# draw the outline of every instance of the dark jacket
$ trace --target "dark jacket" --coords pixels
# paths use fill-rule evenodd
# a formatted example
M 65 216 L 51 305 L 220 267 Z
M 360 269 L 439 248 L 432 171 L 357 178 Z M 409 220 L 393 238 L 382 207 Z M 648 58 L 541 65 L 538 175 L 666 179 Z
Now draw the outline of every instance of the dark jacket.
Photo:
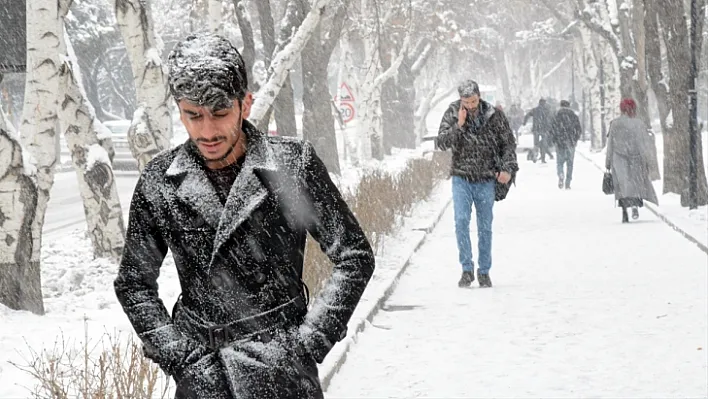
M 540 104 L 528 112 L 525 116 L 523 124 L 525 125 L 529 118 L 533 118 L 532 133 L 540 135 L 548 134 L 551 128 L 551 125 L 553 121 L 553 113 L 550 106 L 547 104 Z
M 582 128 L 578 117 L 572 109 L 563 106 L 556 114 L 551 127 L 551 139 L 556 148 L 568 148 L 575 147 L 582 133 Z
M 484 101 L 480 101 L 479 119 L 476 123 L 469 112 L 467 120 L 461 129 L 457 124 L 460 99 L 450 104 L 442 119 L 436 141 L 436 146 L 442 150 L 452 150 L 452 156 L 451 175 L 463 177 L 471 181 L 481 181 L 495 179 L 497 172 L 504 171 L 514 174 L 518 169 L 516 154 L 516 141 L 513 133 L 503 112 L 496 109 Z
M 303 367 L 316 373 L 314 361 L 321 362 L 334 344 L 346 336 L 348 322 L 374 270 L 374 255 L 365 235 L 311 145 L 296 139 L 264 136 L 248 122 L 243 122 L 248 144 L 244 163 L 224 206 L 218 199 L 191 142 L 160 154 L 148 164 L 139 179 L 132 200 L 124 253 L 115 283 L 118 299 L 143 343 L 146 354 L 177 380 L 178 391 L 188 392 L 180 397 L 260 398 L 265 397 L 320 397 L 291 389 L 282 381 L 313 379 L 312 375 L 297 376 Z M 332 275 L 308 311 L 301 281 L 306 236 L 309 231 L 333 263 Z M 203 327 L 230 323 L 240 320 L 242 338 L 267 330 L 274 332 L 261 342 L 261 353 L 233 344 L 215 352 L 207 348 L 209 338 Z M 179 273 L 182 296 L 171 318 L 158 295 L 157 276 L 169 248 Z M 232 395 L 220 396 L 214 381 L 229 381 Z M 292 390 L 287 396 L 270 389 Z M 205 369 L 215 370 L 212 376 L 201 375 Z M 293 349 L 302 357 L 293 360 Z M 249 387 L 248 380 L 261 382 Z M 278 316 L 258 319 L 263 315 Z

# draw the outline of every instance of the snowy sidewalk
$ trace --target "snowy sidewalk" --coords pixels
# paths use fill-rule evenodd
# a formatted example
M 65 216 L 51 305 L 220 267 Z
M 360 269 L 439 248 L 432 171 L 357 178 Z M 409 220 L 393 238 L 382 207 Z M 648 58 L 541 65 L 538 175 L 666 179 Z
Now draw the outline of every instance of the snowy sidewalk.
M 613 207 L 613 199 L 600 193 L 601 172 L 578 155 L 572 191 L 557 190 L 554 163 L 534 165 L 522 159 L 519 181 L 506 200 L 495 207 L 492 289 L 460 289 L 456 286 L 459 273 L 451 207 L 416 257 L 383 310 L 361 335 L 328 389 L 326 398 L 400 398 L 423 397 L 449 398 L 532 397 L 707 397 L 708 347 L 707 298 L 708 256 L 646 210 L 640 210 L 640 220 L 626 225 L 620 224 L 620 210 Z M 471 230 L 476 243 L 474 222 Z

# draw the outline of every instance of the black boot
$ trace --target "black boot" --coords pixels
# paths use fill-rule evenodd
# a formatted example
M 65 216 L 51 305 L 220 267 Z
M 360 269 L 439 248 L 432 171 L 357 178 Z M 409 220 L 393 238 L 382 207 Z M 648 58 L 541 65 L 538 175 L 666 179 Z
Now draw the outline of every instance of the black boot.
M 491 288 L 492 286 L 492 282 L 490 278 L 489 274 L 482 274 L 478 272 L 478 275 L 477 275 L 479 283 L 480 288 Z
M 458 283 L 458 287 L 463 288 L 470 287 L 471 283 L 475 280 L 474 273 L 475 272 L 469 271 L 463 271 L 460 279 Z
M 622 207 L 622 223 L 628 223 L 629 221 L 628 212 L 627 214 L 627 209 L 626 207 Z

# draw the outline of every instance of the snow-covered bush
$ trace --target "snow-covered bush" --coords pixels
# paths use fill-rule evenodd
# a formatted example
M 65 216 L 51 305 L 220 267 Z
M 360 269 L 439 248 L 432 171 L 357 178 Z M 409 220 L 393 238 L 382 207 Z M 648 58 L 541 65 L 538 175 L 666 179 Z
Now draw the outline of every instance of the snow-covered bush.
M 428 198 L 437 183 L 448 174 L 450 162 L 449 153 L 435 152 L 431 158 L 415 158 L 408 160 L 405 169 L 395 176 L 387 171 L 377 169 L 363 176 L 355 190 L 344 193 L 345 200 L 360 223 L 377 255 L 381 255 L 385 250 L 385 237 L 395 232 L 404 216 L 409 216 L 414 204 Z M 310 289 L 310 296 L 314 298 L 331 274 L 332 264 L 322 252 L 316 241 L 308 238 L 305 254 L 303 279 Z
M 39 352 L 29 347 L 24 364 L 11 363 L 16 367 L 30 374 L 37 383 L 30 391 L 30 397 L 40 399 L 66 399 L 73 398 L 88 399 L 101 398 L 105 399 L 122 398 L 140 399 L 167 398 L 170 392 L 169 381 L 156 365 L 143 356 L 142 347 L 130 337 L 125 337 L 118 334 L 104 334 L 98 342 L 90 342 L 87 325 L 83 342 L 58 337 L 52 349 L 43 349 Z

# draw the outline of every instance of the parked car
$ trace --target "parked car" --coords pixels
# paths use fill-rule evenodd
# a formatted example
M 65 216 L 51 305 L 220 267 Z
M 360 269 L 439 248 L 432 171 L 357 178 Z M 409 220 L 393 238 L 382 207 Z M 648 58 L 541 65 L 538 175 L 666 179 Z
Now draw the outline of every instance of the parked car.
M 122 119 L 103 122 L 103 125 L 111 131 L 112 135 L 112 140 L 115 152 L 115 156 L 113 160 L 113 168 L 116 170 L 137 170 L 137 163 L 132 154 L 129 147 L 127 133 L 131 123 L 131 120 Z

